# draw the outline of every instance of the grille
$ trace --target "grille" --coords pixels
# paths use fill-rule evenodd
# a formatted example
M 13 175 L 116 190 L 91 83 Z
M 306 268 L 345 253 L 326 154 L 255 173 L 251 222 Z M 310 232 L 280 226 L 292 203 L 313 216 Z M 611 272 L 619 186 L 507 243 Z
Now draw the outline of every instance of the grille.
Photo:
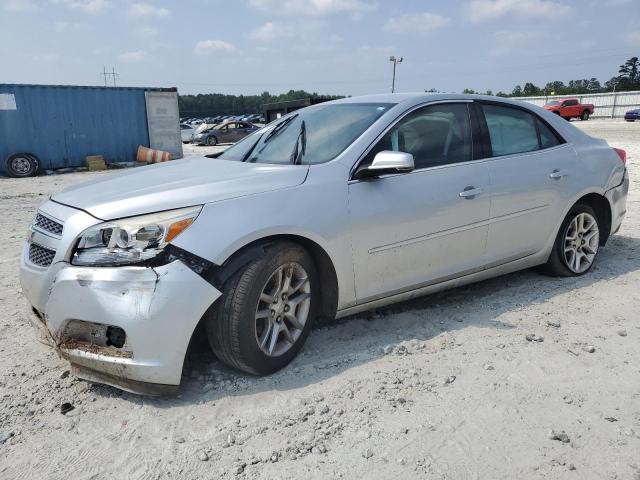
M 37 212 L 37 214 L 33 225 L 40 229 L 55 234 L 53 235 L 61 236 L 63 231 L 63 225 Z
M 45 267 L 49 266 L 52 262 L 55 255 L 55 251 L 46 248 L 36 244 L 32 243 L 29 247 L 29 261 L 37 265 Z

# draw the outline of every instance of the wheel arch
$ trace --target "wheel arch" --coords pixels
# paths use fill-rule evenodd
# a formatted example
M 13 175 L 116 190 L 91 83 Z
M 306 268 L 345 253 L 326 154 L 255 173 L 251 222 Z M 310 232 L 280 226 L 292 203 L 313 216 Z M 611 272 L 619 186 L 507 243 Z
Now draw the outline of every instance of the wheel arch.
M 239 248 L 229 256 L 219 268 L 217 272 L 217 281 L 222 282 L 252 260 L 265 254 L 265 247 L 277 242 L 291 242 L 299 245 L 311 254 L 317 269 L 320 280 L 320 295 L 321 301 L 320 316 L 324 319 L 331 319 L 335 317 L 338 301 L 338 294 L 339 290 L 337 273 L 332 258 L 323 246 L 308 237 L 297 234 L 272 234 L 252 241 Z
M 609 238 L 611 231 L 612 215 L 610 202 L 605 196 L 598 193 L 593 192 L 581 196 L 573 205 L 580 204 L 578 203 L 586 204 L 593 208 L 597 215 L 600 223 L 600 245 L 604 246 Z

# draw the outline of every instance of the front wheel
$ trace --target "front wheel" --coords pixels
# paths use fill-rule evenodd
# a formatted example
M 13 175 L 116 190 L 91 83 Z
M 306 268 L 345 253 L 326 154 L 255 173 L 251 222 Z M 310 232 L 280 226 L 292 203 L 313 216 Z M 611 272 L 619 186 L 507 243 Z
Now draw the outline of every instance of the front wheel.
M 582 121 L 586 121 L 589 120 L 590 115 L 589 111 L 585 110 L 580 117 Z
M 570 210 L 562 224 L 555 241 L 554 246 L 548 261 L 543 267 L 544 272 L 553 276 L 579 276 L 588 272 L 592 267 L 599 250 L 600 232 L 597 214 L 588 204 L 577 204 Z
M 217 144 L 217 138 L 214 136 L 209 136 L 208 138 L 207 136 L 206 144 L 209 146 L 216 146 Z
M 261 375 L 272 373 L 286 366 L 297 354 L 306 340 L 316 315 L 318 300 L 316 293 L 318 286 L 316 269 L 312 258 L 302 247 L 293 243 L 283 242 L 266 247 L 264 256 L 252 261 L 233 275 L 223 287 L 223 295 L 212 308 L 205 319 L 208 339 L 214 353 L 223 363 L 248 373 Z

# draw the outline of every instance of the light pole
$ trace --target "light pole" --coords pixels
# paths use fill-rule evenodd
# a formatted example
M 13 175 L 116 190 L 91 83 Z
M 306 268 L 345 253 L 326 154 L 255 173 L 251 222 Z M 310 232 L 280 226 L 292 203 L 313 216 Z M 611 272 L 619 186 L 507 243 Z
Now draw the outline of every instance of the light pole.
M 393 63 L 393 69 L 392 84 L 391 93 L 394 93 L 395 89 L 395 85 L 396 67 L 397 64 L 402 63 L 403 59 L 403 57 L 396 58 L 395 56 L 390 56 L 389 61 Z

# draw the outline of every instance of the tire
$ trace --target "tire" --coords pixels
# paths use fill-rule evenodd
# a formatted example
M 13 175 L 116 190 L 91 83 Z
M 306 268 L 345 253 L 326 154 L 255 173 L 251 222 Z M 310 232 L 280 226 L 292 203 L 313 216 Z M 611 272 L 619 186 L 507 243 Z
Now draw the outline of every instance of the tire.
M 252 260 L 229 278 L 222 288 L 222 295 L 205 315 L 205 326 L 210 346 L 219 360 L 230 366 L 248 373 L 258 375 L 270 374 L 286 366 L 297 354 L 304 344 L 317 314 L 319 298 L 315 292 L 319 291 L 318 277 L 314 261 L 307 251 L 295 243 L 283 242 L 265 247 L 265 254 L 259 258 Z M 274 287 L 287 277 L 287 272 L 291 274 L 291 286 L 301 285 L 294 291 L 289 290 L 291 298 L 282 296 L 283 291 Z M 299 323 L 297 329 L 291 320 L 294 316 Z M 277 276 L 280 270 L 284 276 Z
M 583 111 L 580 117 L 580 118 L 582 121 L 586 121 L 589 120 L 590 114 L 591 113 L 587 110 Z
M 24 178 L 34 176 L 38 173 L 39 167 L 39 162 L 36 156 L 26 153 L 17 153 L 9 156 L 6 161 L 5 168 L 8 176 L 15 178 Z
M 591 206 L 584 204 L 576 204 L 569 211 L 562 224 L 556 237 L 552 251 L 547 262 L 542 268 L 543 273 L 552 276 L 568 277 L 584 275 L 590 271 L 594 264 L 599 250 L 599 242 L 600 222 L 596 213 Z M 572 260 L 571 252 L 565 253 L 566 248 L 572 249 L 570 237 L 574 236 L 575 227 L 574 220 L 579 221 L 580 216 L 584 219 L 583 228 L 590 224 L 585 220 L 592 219 L 595 223 L 595 228 L 576 236 L 577 241 L 583 240 L 584 246 L 577 247 L 586 258 L 581 258 L 577 263 Z M 589 250 L 596 253 L 584 255 Z M 574 240 L 572 248 L 576 248 Z M 573 260 L 576 254 L 574 250 Z M 579 263 L 580 268 L 576 268 Z
M 214 136 L 208 136 L 206 140 L 206 145 L 209 146 L 216 146 L 218 142 L 216 137 Z
M 561 117 L 564 119 L 569 122 L 571 122 L 571 117 Z

